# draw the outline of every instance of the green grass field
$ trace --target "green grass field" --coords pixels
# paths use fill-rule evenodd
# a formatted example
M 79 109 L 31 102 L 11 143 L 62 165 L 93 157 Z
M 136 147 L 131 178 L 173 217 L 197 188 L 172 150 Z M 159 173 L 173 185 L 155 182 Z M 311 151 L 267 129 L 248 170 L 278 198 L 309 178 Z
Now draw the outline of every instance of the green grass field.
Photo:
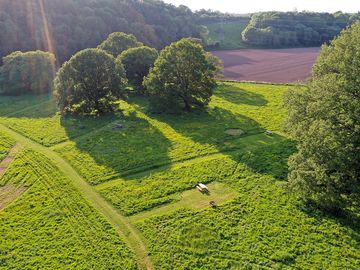
M 54 99 L 49 97 L 43 102 L 39 103 L 34 100 L 30 100 L 29 103 L 34 105 L 27 109 L 25 108 L 17 112 L 15 108 L 20 108 L 24 102 L 19 103 L 19 107 L 15 106 L 16 103 L 13 104 L 15 111 L 6 116 L 1 117 L 1 122 L 12 129 L 46 146 L 54 145 L 74 138 L 83 135 L 108 123 L 114 119 L 115 115 L 110 115 L 100 118 L 102 119 L 95 118 L 67 117 L 63 117 L 58 113 Z
M 211 23 L 204 25 L 207 29 L 207 32 L 202 35 L 205 40 L 205 44 L 212 47 L 216 44 L 219 44 L 219 48 L 215 48 L 220 50 L 237 49 L 241 49 L 249 47 L 243 42 L 241 34 L 246 27 L 248 23 L 245 19 L 240 21 L 236 21 Z
M 70 162 L 91 184 L 98 184 L 120 176 L 143 171 L 149 169 L 200 156 L 231 150 L 242 146 L 251 147 L 252 139 L 248 138 L 246 143 L 242 144 L 245 138 L 255 134 L 253 142 L 263 141 L 282 140 L 281 128 L 285 113 L 282 103 L 283 94 L 288 90 L 288 86 L 261 85 L 226 83 L 222 83 L 216 91 L 207 111 L 174 116 L 151 114 L 147 113 L 147 105 L 146 100 L 139 98 L 130 100 L 130 104 L 121 104 L 124 116 L 118 121 L 124 125 L 123 130 L 114 130 L 112 125 L 90 134 L 57 146 L 54 149 Z M 229 129 L 240 129 L 245 133 L 240 136 L 232 136 L 225 133 Z M 261 134 L 267 129 L 277 131 L 279 135 L 271 138 Z
M 17 156 L 4 175 L 0 180 L 0 198 L 12 196 L 11 200 L 0 212 L 1 231 L 0 254 L 0 269 L 114 269 L 136 269 L 136 263 L 133 255 L 108 222 L 98 213 L 89 204 L 64 175 L 45 157 L 32 150 L 25 150 Z M 18 199 L 13 195 L 19 195 Z M 7 195 L 6 190 L 10 191 Z
M 200 210 L 187 208 L 142 221 L 138 224 L 148 242 L 154 263 L 160 269 L 353 269 L 360 268 L 359 227 L 355 222 L 327 217 L 316 211 L 308 211 L 301 206 L 295 198 L 286 193 L 283 182 L 277 182 L 273 177 L 254 173 L 244 165 L 237 164 L 236 170 L 230 175 L 221 179 L 234 189 L 239 195 L 231 202 L 213 209 Z M 220 160 L 215 166 L 221 166 Z
M 135 269 L 137 261 L 140 269 L 341 269 L 360 269 L 360 217 L 358 209 L 349 210 L 347 216 L 335 217 L 303 205 L 286 187 L 287 159 L 296 149 L 296 144 L 281 131 L 286 112 L 282 104 L 284 93 L 292 86 L 242 83 L 220 83 L 207 109 L 179 115 L 151 114 L 145 98 L 134 98 L 119 103 L 122 112 L 97 118 L 64 118 L 59 115 L 51 97 L 19 98 L 0 97 L 0 104 L 11 104 L 7 109 L 0 108 L 0 123 L 10 129 L 0 133 L 0 152 L 5 157 L 17 140 L 28 149 L 18 154 L 0 181 L 0 199 L 10 191 L 16 191 L 3 210 L 0 206 L 1 234 L 7 236 L 0 241 L 0 269 L 16 268 L 29 269 L 54 269 L 63 264 L 75 269 Z M 202 195 L 194 188 L 199 181 L 210 186 L 210 195 Z M 219 207 L 211 208 L 208 201 L 216 201 Z M 265 130 L 273 130 L 274 136 L 264 135 Z M 122 130 L 114 128 L 116 124 L 123 124 Z

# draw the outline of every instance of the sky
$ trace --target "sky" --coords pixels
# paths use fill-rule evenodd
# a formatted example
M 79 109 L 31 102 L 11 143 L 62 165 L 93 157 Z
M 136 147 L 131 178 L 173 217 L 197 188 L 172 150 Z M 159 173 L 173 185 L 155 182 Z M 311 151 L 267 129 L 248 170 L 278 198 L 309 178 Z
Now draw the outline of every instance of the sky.
M 296 9 L 299 11 L 308 10 L 306 11 L 327 12 L 332 12 L 340 11 L 354 13 L 360 11 L 360 0 L 163 0 L 164 2 L 173 4 L 177 6 L 181 4 L 187 6 L 193 10 L 206 9 L 218 10 L 224 12 L 243 14 L 248 13 L 252 13 L 262 11 L 292 11 Z

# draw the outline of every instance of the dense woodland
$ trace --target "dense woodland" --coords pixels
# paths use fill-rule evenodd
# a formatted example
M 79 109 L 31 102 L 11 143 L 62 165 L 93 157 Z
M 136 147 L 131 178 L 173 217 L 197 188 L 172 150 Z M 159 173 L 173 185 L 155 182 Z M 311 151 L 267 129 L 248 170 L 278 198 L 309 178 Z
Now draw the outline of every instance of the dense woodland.
M 201 10 L 193 12 L 185 6 L 178 7 L 155 0 L 45 0 L 41 1 L 31 0 L 0 0 L 0 59 L 14 51 L 23 51 L 42 50 L 54 53 L 59 65 L 67 60 L 77 52 L 83 49 L 96 47 L 112 32 L 122 32 L 134 34 L 138 40 L 149 46 L 159 49 L 184 37 L 200 37 L 202 33 L 207 32 L 203 25 L 219 22 L 241 21 L 248 25 L 242 34 L 243 40 L 250 46 L 276 47 L 287 46 L 318 46 L 330 40 L 342 30 L 359 18 L 359 15 L 338 13 L 332 14 L 324 13 L 290 12 L 286 13 L 270 12 L 254 14 L 248 24 L 250 15 L 231 15 L 209 10 Z
M 194 36 L 199 37 L 197 27 L 193 20 L 194 15 L 191 10 L 184 6 L 177 7 L 166 4 L 161 1 L 149 0 L 142 1 L 138 0 L 50 0 L 38 1 L 34 0 L 0 0 L 0 54 L 1 58 L 14 51 L 47 50 L 55 53 L 57 60 L 61 63 L 68 59 L 79 50 L 97 46 L 112 32 L 121 32 L 132 33 L 142 42 L 153 47 L 160 48 L 183 37 Z
M 277 47 L 284 46 L 288 47 L 299 46 L 318 46 L 331 40 L 336 36 L 340 34 L 341 30 L 349 26 L 360 18 L 360 14 L 346 14 L 339 12 L 333 14 L 325 13 L 299 12 L 288 12 L 284 13 L 280 12 L 263 12 L 265 13 L 254 14 L 252 17 L 250 22 L 242 34 L 242 37 L 244 41 L 252 45 L 267 47 Z

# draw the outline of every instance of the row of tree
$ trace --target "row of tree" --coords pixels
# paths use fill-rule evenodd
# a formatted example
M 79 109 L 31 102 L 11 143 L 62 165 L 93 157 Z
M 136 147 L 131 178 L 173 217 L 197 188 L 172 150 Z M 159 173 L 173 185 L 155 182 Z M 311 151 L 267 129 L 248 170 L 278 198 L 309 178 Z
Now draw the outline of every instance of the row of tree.
M 347 14 L 339 12 L 333 14 L 325 13 L 301 12 L 265 12 L 253 15 L 248 25 L 242 33 L 242 39 L 249 44 L 257 46 L 267 47 L 294 46 L 319 46 L 332 40 L 335 36 L 339 35 L 342 30 L 360 19 L 360 14 Z
M 0 17 L 0 59 L 14 51 L 30 51 L 39 50 L 52 52 L 60 64 L 82 49 L 95 47 L 111 33 L 116 32 L 133 33 L 138 40 L 147 45 L 159 49 L 177 40 L 189 36 L 199 38 L 203 29 L 200 25 L 212 22 L 239 20 L 248 20 L 248 17 L 220 13 L 209 10 L 201 10 L 193 12 L 185 6 L 176 6 L 156 0 L 14 0 L 1 0 Z M 245 41 L 252 45 L 268 47 L 279 46 L 317 46 L 332 39 L 344 28 L 360 17 L 359 16 L 340 13 L 331 14 L 321 13 L 292 12 L 288 13 L 267 12 L 253 15 L 249 25 L 242 34 Z
M 195 37 L 199 36 L 198 28 L 194 21 L 194 14 L 185 6 L 176 7 L 156 0 L 35 0 L 1 0 L 0 9 L 0 59 L 14 51 L 27 51 L 40 50 L 52 52 L 60 63 L 66 61 L 75 53 L 82 49 L 95 47 L 111 33 L 120 32 L 132 33 L 143 43 L 156 48 L 160 48 L 184 37 L 191 36 Z
M 220 61 L 209 53 L 205 52 L 199 40 L 190 38 L 180 40 L 163 49 L 159 55 L 156 49 L 144 45 L 136 39 L 134 35 L 117 32 L 112 34 L 96 48 L 83 50 L 75 54 L 70 60 L 65 62 L 56 74 L 54 86 L 57 100 L 61 112 L 65 114 L 100 114 L 112 111 L 117 107 L 117 100 L 126 98 L 130 86 L 140 94 L 150 96 L 152 107 L 160 112 L 175 112 L 185 109 L 189 111 L 194 107 L 206 105 L 210 100 L 213 90 L 216 85 L 215 76 L 219 73 Z M 4 63 L 0 71 L 0 86 L 3 93 L 10 95 L 33 94 L 42 94 L 47 93 L 52 89 L 55 72 L 55 57 L 50 53 L 41 51 L 25 52 L 15 52 L 4 58 Z
M 187 38 L 171 44 L 161 51 L 159 56 L 155 49 L 144 46 L 136 40 L 134 36 L 121 33 L 113 33 L 96 49 L 85 49 L 76 54 L 60 68 L 55 80 L 55 93 L 61 112 L 65 114 L 99 114 L 113 111 L 117 105 L 117 101 L 126 97 L 126 87 L 128 82 L 141 94 L 145 94 L 149 97 L 153 108 L 160 112 L 177 112 L 184 109 L 190 111 L 193 107 L 204 106 L 209 102 L 216 84 L 215 77 L 219 70 L 219 61 L 205 52 L 199 41 Z

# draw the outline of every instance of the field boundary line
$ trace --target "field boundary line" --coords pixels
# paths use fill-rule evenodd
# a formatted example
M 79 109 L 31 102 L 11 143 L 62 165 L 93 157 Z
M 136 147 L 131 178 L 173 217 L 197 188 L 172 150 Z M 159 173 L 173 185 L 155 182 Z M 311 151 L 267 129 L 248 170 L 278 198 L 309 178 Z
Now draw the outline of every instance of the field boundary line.
M 278 83 L 262 81 L 258 81 L 240 80 L 222 79 L 217 79 L 217 81 L 224 83 L 224 82 L 233 83 L 248 83 L 255 84 L 266 85 L 270 85 L 277 86 L 275 85 L 286 86 L 306 86 L 306 83 L 298 82 L 300 83 L 293 82 L 295 83 Z
M 27 146 L 35 150 L 49 158 L 61 171 L 66 176 L 70 178 L 74 186 L 84 197 L 90 203 L 109 221 L 120 236 L 135 254 L 139 268 L 140 269 L 152 270 L 153 266 L 142 235 L 135 226 L 131 223 L 129 219 L 121 214 L 108 202 L 87 182 L 79 174 L 69 163 L 58 154 L 50 149 L 26 137 L 0 123 L 2 130 L 10 135 L 23 146 Z

